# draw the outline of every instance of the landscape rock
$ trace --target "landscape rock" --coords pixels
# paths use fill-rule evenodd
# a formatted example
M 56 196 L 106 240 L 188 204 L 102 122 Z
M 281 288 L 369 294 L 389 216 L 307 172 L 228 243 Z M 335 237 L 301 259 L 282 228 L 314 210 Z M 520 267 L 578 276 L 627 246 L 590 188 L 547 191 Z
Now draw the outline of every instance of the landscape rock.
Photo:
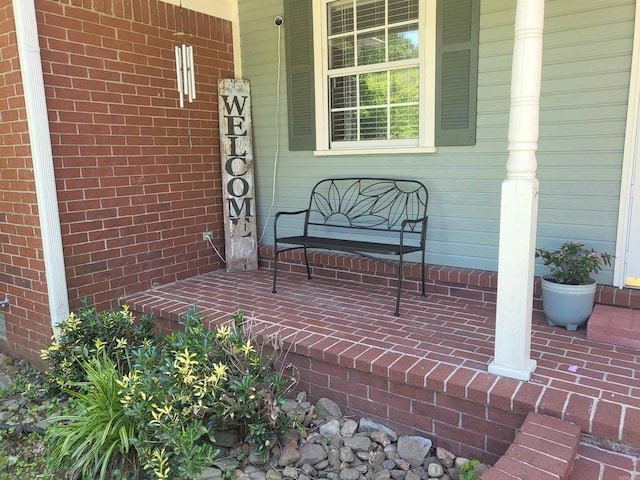
M 232 471 L 238 468 L 240 464 L 238 460 L 234 458 L 228 457 L 224 457 L 215 459 L 214 466 L 224 472 L 228 471 Z
M 348 447 L 344 447 L 339 449 L 339 457 L 341 462 L 346 463 L 353 463 L 356 457 L 352 449 Z
M 481 479 L 481 478 L 491 467 L 488 465 L 483 463 L 479 463 L 481 464 L 476 465 L 473 470 L 473 478 L 476 479 Z
M 339 435 L 341 430 L 340 423 L 338 419 L 334 419 L 320 425 L 319 429 L 320 435 L 325 436 L 333 437 Z
M 301 469 L 303 473 L 307 476 L 311 478 L 316 478 L 318 475 L 318 471 L 314 467 L 307 464 L 303 465 Z
M 404 479 L 405 480 L 420 480 L 423 478 L 417 473 L 412 472 L 414 471 L 408 471 L 405 476 Z
M 391 470 L 395 469 L 396 466 L 394 460 L 390 459 L 386 459 L 382 464 L 383 468 L 388 469 L 386 470 Z
M 215 431 L 213 435 L 215 441 L 215 445 L 219 447 L 223 447 L 230 448 L 236 445 L 241 441 L 240 437 L 238 433 L 234 431 Z
M 384 432 L 392 442 L 397 441 L 398 435 L 394 431 L 387 427 L 383 425 L 366 418 L 362 418 L 359 422 L 359 431 L 365 433 L 380 432 Z
M 297 463 L 298 467 L 307 464 L 314 465 L 323 460 L 327 458 L 327 453 L 321 444 L 315 444 L 308 443 L 301 446 L 299 450 L 301 456 Z
M 401 458 L 406 460 L 410 463 L 412 467 L 417 467 L 422 465 L 424 460 L 429 453 L 432 447 L 432 441 L 424 437 L 416 436 L 399 436 L 397 443 L 397 450 L 398 454 Z
M 285 399 L 281 407 L 284 413 L 288 414 L 289 415 L 295 412 L 299 407 L 300 402 L 296 400 L 292 399 Z
M 360 478 L 361 474 L 357 469 L 353 468 L 346 468 L 341 471 L 339 476 L 340 480 L 357 480 Z
M 404 480 L 404 478 L 406 475 L 406 471 L 402 470 L 396 470 L 391 470 L 390 475 L 391 473 L 391 478 L 394 480 Z
M 438 478 L 442 477 L 445 473 L 444 468 L 440 463 L 431 463 L 428 465 L 427 472 L 428 476 L 434 478 Z
M 264 465 L 269 463 L 271 456 L 271 452 L 267 449 L 261 451 L 256 448 L 251 448 L 249 454 L 248 461 L 249 459 L 250 466 L 260 465 Z
M 315 410 L 317 415 L 320 420 L 326 420 L 331 419 L 338 418 L 342 417 L 342 412 L 340 408 L 336 403 L 331 400 L 327 398 L 321 398 L 316 403 Z
M 295 467 L 289 466 L 288 466 L 283 469 L 282 473 L 283 477 L 288 478 L 293 478 L 297 479 L 298 475 L 298 471 Z
M 389 470 L 385 469 L 384 469 L 377 472 L 373 475 L 372 480 L 390 480 L 391 476 Z
M 199 474 L 198 480 L 222 480 L 222 472 L 220 469 L 213 467 L 207 467 Z
M 283 467 L 294 464 L 300 460 L 301 455 L 298 449 L 297 441 L 291 440 L 284 446 L 281 452 L 278 462 L 279 466 Z
M 353 420 L 349 419 L 347 420 L 346 420 L 342 426 L 340 431 L 340 435 L 344 437 L 352 437 L 358 430 L 358 423 Z
M 367 451 L 371 448 L 372 442 L 370 438 L 366 436 L 357 436 L 353 437 L 350 437 L 343 439 L 345 446 L 355 451 L 359 451 L 363 452 Z
M 250 473 L 249 474 L 249 478 L 252 480 L 266 480 L 266 473 L 260 470 L 257 470 Z M 297 480 L 300 480 L 300 476 L 299 479 Z
M 380 444 L 385 447 L 391 443 L 391 441 L 387 433 L 383 431 L 374 431 L 369 434 L 371 435 L 370 436 L 371 440 L 375 442 Z
M 455 459 L 455 455 L 451 452 L 441 447 L 436 447 L 436 455 L 439 461 L 446 467 L 452 467 L 454 463 Z
M 411 468 L 411 464 L 406 460 L 401 458 L 396 458 L 395 460 L 394 458 L 394 463 L 397 468 L 403 471 L 407 471 Z
M 368 462 L 370 458 L 370 452 L 366 451 L 357 451 L 359 452 L 355 452 L 357 458 L 365 462 Z
M 3 389 L 11 387 L 13 383 L 12 379 L 10 376 L 3 373 L 0 373 L 0 388 L 4 388 Z
M 280 480 L 283 478 L 281 473 L 278 470 L 271 468 L 266 472 L 265 478 L 266 476 L 266 480 Z

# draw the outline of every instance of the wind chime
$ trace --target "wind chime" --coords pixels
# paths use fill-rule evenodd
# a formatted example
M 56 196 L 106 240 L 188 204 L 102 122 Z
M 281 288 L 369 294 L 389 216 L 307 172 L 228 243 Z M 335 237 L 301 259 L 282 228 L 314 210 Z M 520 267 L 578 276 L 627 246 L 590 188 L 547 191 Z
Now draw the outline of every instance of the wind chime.
M 184 100 L 186 96 L 190 104 L 196 98 L 195 85 L 195 79 L 193 67 L 193 47 L 189 45 L 183 44 L 180 46 L 175 46 L 177 82 L 177 88 L 179 93 L 180 107 L 184 108 Z
M 176 69 L 177 81 L 177 88 L 179 93 L 180 107 L 184 108 L 184 99 L 187 98 L 190 104 L 196 97 L 195 80 L 193 54 L 193 46 L 187 45 L 183 42 L 181 46 L 175 46 Z M 191 36 L 189 33 L 185 33 L 184 28 L 184 22 L 182 4 L 181 0 L 179 8 L 181 23 L 181 30 L 174 33 L 172 37 L 182 40 Z

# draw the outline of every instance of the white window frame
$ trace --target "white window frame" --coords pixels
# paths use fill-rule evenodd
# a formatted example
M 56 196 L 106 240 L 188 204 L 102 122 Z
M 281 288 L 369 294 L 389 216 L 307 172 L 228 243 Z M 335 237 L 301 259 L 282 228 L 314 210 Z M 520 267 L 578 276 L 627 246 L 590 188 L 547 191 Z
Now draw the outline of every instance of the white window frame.
M 315 103 L 316 141 L 315 155 L 394 153 L 432 153 L 436 151 L 435 142 L 435 109 L 436 43 L 436 0 L 419 0 L 419 74 L 420 78 L 419 109 L 419 139 L 409 141 L 391 140 L 340 142 L 331 146 L 330 136 L 328 48 L 327 43 L 327 5 L 339 0 L 313 0 L 313 24 L 321 28 L 314 28 L 314 51 L 321 54 L 314 56 Z

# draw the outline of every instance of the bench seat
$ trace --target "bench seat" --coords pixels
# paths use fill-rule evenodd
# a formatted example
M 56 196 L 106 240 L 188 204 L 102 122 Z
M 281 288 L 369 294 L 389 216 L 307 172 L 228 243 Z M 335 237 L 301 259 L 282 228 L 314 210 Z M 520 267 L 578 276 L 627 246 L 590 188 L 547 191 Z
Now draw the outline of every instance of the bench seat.
M 354 253 L 362 253 L 360 252 L 382 255 L 396 255 L 405 254 L 422 250 L 420 246 L 411 246 L 405 245 L 401 247 L 400 245 L 374 242 L 369 242 L 354 240 L 316 237 L 315 236 L 295 236 L 278 238 L 278 243 L 294 244 L 304 246 L 311 248 L 333 250 Z

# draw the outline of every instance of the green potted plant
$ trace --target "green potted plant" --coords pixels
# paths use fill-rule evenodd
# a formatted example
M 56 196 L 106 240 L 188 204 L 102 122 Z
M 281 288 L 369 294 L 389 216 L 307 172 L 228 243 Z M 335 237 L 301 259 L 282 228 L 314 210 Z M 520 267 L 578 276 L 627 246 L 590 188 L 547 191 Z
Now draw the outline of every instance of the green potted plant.
M 562 326 L 569 330 L 574 331 L 588 320 L 593 308 L 597 283 L 590 275 L 600 271 L 605 265 L 610 266 L 613 258 L 612 254 L 596 252 L 593 248 L 588 248 L 582 243 L 574 241 L 568 241 L 561 245 L 559 249 L 551 251 L 543 248 L 536 249 L 536 257 L 541 257 L 545 265 L 549 267 L 550 273 L 541 277 L 542 297 L 543 309 L 549 325 L 557 325 Z

